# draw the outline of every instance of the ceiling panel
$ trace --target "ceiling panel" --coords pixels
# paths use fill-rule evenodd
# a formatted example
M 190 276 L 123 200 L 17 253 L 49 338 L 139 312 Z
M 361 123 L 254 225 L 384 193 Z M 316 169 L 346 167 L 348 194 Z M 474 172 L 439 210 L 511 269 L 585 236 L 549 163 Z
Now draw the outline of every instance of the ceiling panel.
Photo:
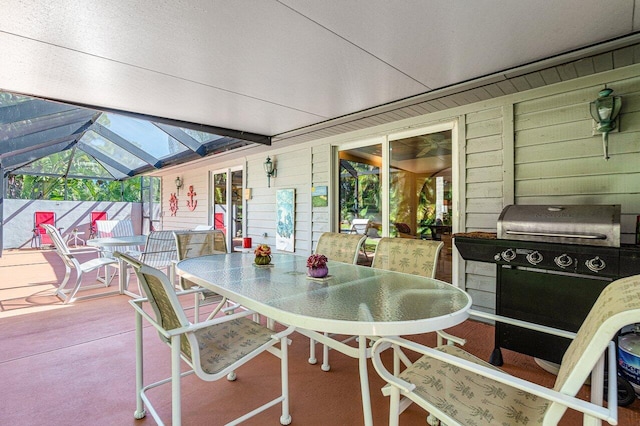
M 114 0 L 97 2 L 82 0 L 3 0 L 0 4 L 0 51 L 4 60 L 0 72 L 0 89 L 268 135 L 276 135 L 526 64 L 640 30 L 640 7 L 632 0 L 566 0 L 562 1 L 462 0 L 325 0 L 235 0 Z M 463 94 L 460 102 L 474 102 L 496 94 L 480 91 Z M 547 76 L 520 81 L 530 87 L 548 83 Z
M 634 0 L 614 0 L 606 3 L 600 0 L 528 1 L 496 0 L 463 0 L 435 1 L 413 0 L 392 2 L 385 0 L 363 0 L 344 2 L 339 7 L 331 8 L 324 3 L 311 0 L 281 0 L 286 4 L 398 69 L 434 89 L 513 67 L 633 32 Z

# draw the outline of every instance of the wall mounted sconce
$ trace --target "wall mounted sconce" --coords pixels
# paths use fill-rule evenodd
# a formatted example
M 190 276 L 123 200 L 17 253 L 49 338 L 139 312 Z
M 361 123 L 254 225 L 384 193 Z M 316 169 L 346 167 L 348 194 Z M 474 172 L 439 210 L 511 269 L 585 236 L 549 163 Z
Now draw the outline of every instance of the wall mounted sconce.
M 175 183 L 177 192 L 177 195 L 179 195 L 179 191 L 182 186 L 183 186 L 183 182 L 181 178 L 178 175 L 175 179 Z
M 269 155 L 263 165 L 268 178 L 268 187 L 270 187 L 270 181 L 271 177 L 275 177 L 276 176 L 276 172 L 275 165 L 271 160 Z
M 600 91 L 596 100 L 590 103 L 590 111 L 591 115 L 596 122 L 595 131 L 602 133 L 603 140 L 604 158 L 606 161 L 610 158 L 608 154 L 608 134 L 612 131 L 618 128 L 617 119 L 619 113 L 622 105 L 621 97 L 611 96 L 613 89 L 605 89 Z

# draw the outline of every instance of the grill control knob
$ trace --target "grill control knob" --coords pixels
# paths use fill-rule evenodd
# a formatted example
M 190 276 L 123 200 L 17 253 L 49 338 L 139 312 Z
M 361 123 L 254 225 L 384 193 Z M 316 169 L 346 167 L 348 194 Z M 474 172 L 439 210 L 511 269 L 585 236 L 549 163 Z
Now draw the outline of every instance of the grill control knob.
M 526 256 L 526 258 L 531 264 L 536 265 L 542 261 L 543 260 L 543 256 L 537 251 L 533 251 Z
M 507 249 L 501 253 L 501 256 L 503 260 L 509 262 L 514 259 L 516 258 L 516 252 L 512 249 Z
M 570 266 L 573 264 L 573 260 L 571 257 L 566 254 L 563 254 L 559 256 L 554 258 L 555 263 L 560 267 L 565 268 Z
M 588 269 L 594 272 L 598 272 L 602 270 L 606 267 L 606 263 L 601 259 L 597 256 L 592 259 L 586 261 L 585 263 Z

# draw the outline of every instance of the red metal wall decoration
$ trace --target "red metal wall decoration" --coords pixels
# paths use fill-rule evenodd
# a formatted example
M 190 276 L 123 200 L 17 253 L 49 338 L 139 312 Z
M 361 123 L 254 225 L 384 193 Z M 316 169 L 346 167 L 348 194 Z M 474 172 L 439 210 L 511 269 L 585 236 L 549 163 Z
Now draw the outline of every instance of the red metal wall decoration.
M 197 201 L 192 198 L 196 195 L 197 195 L 195 191 L 194 190 L 193 185 L 190 185 L 189 188 L 187 195 L 189 198 L 187 201 L 187 206 L 190 211 L 196 210 L 195 209 L 197 205 Z
M 178 200 L 175 193 L 171 193 L 169 201 L 169 207 L 171 214 L 171 216 L 176 216 L 176 215 L 178 208 Z

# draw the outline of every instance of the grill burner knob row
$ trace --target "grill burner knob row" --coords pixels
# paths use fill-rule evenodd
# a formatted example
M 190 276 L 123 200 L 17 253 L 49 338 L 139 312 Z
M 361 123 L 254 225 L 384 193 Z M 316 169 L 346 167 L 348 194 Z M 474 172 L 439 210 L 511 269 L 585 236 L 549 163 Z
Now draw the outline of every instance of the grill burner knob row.
M 586 261 L 585 264 L 589 270 L 593 271 L 594 272 L 598 272 L 602 270 L 606 267 L 606 263 L 601 259 L 597 256 L 594 258 Z
M 573 259 L 565 253 L 559 256 L 554 258 L 555 263 L 560 267 L 565 268 L 571 266 L 573 263 Z
M 516 253 L 513 249 L 509 248 L 501 253 L 500 255 L 504 261 L 510 262 L 511 261 L 516 258 Z
M 536 265 L 541 262 L 542 262 L 543 258 L 543 256 L 537 251 L 533 251 L 526 256 L 526 258 L 532 265 Z

